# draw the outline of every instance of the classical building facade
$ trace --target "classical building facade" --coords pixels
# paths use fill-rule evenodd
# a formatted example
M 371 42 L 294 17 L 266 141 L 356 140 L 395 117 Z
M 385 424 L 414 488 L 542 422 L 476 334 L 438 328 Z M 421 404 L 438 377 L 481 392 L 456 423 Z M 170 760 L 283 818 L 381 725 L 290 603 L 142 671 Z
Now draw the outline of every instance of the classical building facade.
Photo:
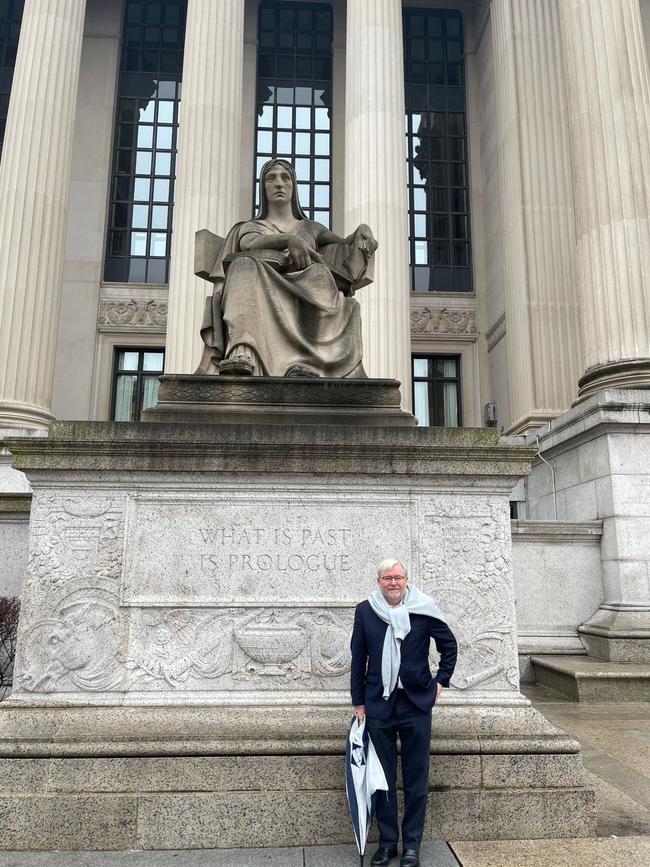
M 620 659 L 648 658 L 650 631 L 649 465 L 650 307 L 650 152 L 650 0 L 329 0 L 219 0 L 0 0 L 0 431 L 33 434 L 55 419 L 133 420 L 154 400 L 160 371 L 192 373 L 201 355 L 199 328 L 207 285 L 193 275 L 193 233 L 205 227 L 221 233 L 254 210 L 258 167 L 273 154 L 294 160 L 304 209 L 341 233 L 368 221 L 380 243 L 374 284 L 362 292 L 365 362 L 369 375 L 400 379 L 404 406 L 413 408 L 421 424 L 477 427 L 488 424 L 539 443 L 541 454 L 528 484 L 516 493 L 520 518 L 558 523 L 553 531 L 526 537 L 532 550 L 544 552 L 535 581 L 553 580 L 551 606 L 521 591 L 532 652 L 540 628 L 549 651 L 550 622 L 570 584 L 571 624 L 562 623 L 554 649 L 578 649 L 576 625 L 597 615 L 582 637 L 593 653 Z M 584 582 L 564 578 L 557 533 L 568 550 L 585 549 Z M 21 487 L 7 473 L 5 491 Z M 522 576 L 532 560 L 521 556 Z

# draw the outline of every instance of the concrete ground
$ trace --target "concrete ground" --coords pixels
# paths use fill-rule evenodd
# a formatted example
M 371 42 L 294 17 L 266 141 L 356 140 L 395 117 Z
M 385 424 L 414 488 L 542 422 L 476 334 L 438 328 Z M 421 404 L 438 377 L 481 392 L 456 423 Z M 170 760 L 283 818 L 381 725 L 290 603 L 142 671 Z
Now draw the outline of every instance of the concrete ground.
M 572 734 L 583 746 L 583 759 L 589 781 L 595 788 L 597 800 L 597 839 L 466 842 L 456 841 L 427 843 L 421 848 L 422 867 L 588 867 L 647 867 L 650 863 L 650 703 L 579 703 L 568 701 L 541 686 L 526 686 L 523 691 L 552 723 Z M 0 867 L 357 867 L 359 860 L 354 846 L 316 846 L 290 849 L 204 850 L 157 852 L 41 852 L 0 852 Z M 369 865 L 374 844 L 369 844 L 365 865 Z M 390 867 L 397 867 L 399 860 L 394 860 Z

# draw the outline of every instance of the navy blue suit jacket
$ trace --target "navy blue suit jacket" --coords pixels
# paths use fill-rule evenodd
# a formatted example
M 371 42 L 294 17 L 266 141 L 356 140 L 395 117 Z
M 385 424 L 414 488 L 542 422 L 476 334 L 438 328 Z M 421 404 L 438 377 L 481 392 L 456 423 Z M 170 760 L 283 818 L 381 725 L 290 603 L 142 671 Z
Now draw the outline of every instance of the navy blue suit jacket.
M 420 710 L 429 711 L 435 703 L 438 683 L 447 687 L 455 667 L 457 655 L 457 641 L 449 628 L 443 621 L 424 615 L 410 614 L 411 630 L 401 643 L 401 665 L 399 671 L 399 678 L 408 697 Z M 395 689 L 388 700 L 384 700 L 381 669 L 382 653 L 385 635 L 388 626 L 372 609 L 369 602 L 365 601 L 356 606 L 351 645 L 352 656 L 351 679 L 351 694 L 353 706 L 365 706 L 366 715 L 384 720 L 390 715 L 396 694 Z M 432 676 L 429 665 L 430 638 L 433 638 L 441 658 L 436 678 Z

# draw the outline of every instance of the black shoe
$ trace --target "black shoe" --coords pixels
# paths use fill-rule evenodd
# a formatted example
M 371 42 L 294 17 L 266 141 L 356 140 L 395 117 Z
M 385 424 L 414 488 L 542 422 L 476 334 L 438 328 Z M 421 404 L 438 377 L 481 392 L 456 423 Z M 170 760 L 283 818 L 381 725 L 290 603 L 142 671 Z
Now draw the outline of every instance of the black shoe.
M 405 849 L 400 861 L 400 867 L 420 867 L 419 852 L 417 849 Z
M 394 859 L 398 855 L 397 847 L 388 848 L 380 846 L 372 857 L 371 863 L 372 867 L 386 867 L 392 859 Z

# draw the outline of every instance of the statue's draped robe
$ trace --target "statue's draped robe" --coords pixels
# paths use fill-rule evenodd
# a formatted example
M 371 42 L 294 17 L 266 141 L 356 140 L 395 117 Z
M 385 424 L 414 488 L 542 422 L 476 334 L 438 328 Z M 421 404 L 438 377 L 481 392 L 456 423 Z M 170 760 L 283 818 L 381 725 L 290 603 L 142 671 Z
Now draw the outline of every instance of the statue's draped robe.
M 247 254 L 241 250 L 241 239 L 246 235 L 282 234 L 269 220 L 258 219 L 238 224 L 229 232 L 211 275 L 215 285 L 212 298 L 207 305 L 201 335 L 215 363 L 240 343 L 253 348 L 258 356 L 261 375 L 283 376 L 292 364 L 303 364 L 322 377 L 363 376 L 360 310 L 358 303 L 340 291 L 327 264 L 313 262 L 303 270 L 293 271 L 279 250 L 254 250 Z M 321 251 L 332 264 L 346 268 L 353 282 L 363 277 L 363 264 L 357 251 L 346 245 L 331 245 Z M 322 225 L 309 220 L 301 220 L 293 232 L 315 250 Z M 241 254 L 230 261 L 223 261 L 236 252 Z

